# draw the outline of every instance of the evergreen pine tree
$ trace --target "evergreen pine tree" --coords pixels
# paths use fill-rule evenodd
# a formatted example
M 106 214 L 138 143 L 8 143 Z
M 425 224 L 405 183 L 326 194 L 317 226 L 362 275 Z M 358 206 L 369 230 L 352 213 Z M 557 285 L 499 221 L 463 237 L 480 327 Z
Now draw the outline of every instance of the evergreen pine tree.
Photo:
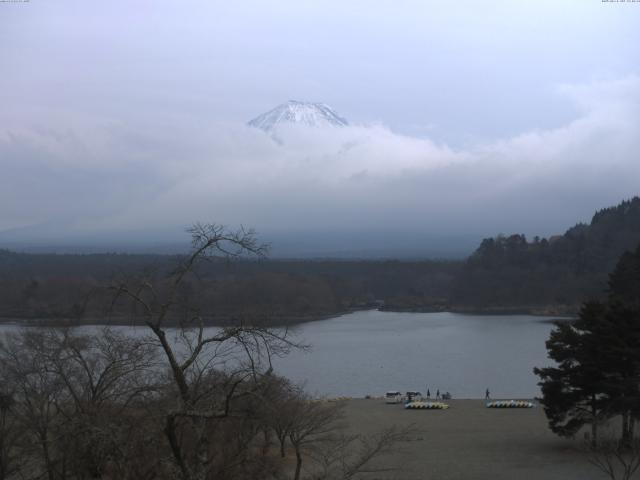
M 551 333 L 550 338 L 546 343 L 549 356 L 558 366 L 545 368 L 535 368 L 534 372 L 541 378 L 542 402 L 552 431 L 562 436 L 572 436 L 586 424 L 591 424 L 593 444 L 597 443 L 597 425 L 604 419 L 619 415 L 622 420 L 622 441 L 628 445 L 633 438 L 635 421 L 640 418 L 640 247 L 633 253 L 624 253 L 610 277 L 609 297 L 606 302 L 586 302 L 581 309 L 579 317 L 575 322 L 561 323 Z
M 575 322 L 559 322 L 546 343 L 549 357 L 557 363 L 557 367 L 535 368 L 533 372 L 541 378 L 540 384 L 543 396 L 540 401 L 544 408 L 552 431 L 561 436 L 570 437 L 588 423 L 591 427 L 591 438 L 594 444 L 597 440 L 597 426 L 608 414 L 607 378 L 603 371 L 605 358 L 601 355 L 599 339 L 594 330 L 601 321 L 606 312 L 606 306 L 599 302 L 588 302 L 583 305 L 579 319 Z

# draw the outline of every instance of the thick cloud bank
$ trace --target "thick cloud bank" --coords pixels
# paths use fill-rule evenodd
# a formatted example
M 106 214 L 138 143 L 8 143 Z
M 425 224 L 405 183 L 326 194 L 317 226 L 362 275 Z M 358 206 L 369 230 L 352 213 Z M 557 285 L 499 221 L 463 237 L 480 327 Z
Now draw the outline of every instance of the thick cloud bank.
M 143 233 L 162 227 L 179 228 L 197 220 L 249 225 L 268 232 L 396 232 L 400 236 L 418 233 L 481 234 L 515 231 L 548 235 L 581 219 L 587 220 L 592 211 L 640 192 L 640 76 L 631 76 L 621 80 L 559 87 L 559 94 L 575 103 L 577 113 L 574 121 L 554 129 L 528 132 L 515 137 L 459 150 L 429 139 L 398 135 L 382 125 L 319 129 L 292 128 L 278 132 L 276 140 L 257 129 L 235 124 L 209 124 L 199 119 L 156 116 L 152 119 L 87 118 L 59 111 L 5 113 L 0 119 L 0 230 L 61 238 L 118 231 Z

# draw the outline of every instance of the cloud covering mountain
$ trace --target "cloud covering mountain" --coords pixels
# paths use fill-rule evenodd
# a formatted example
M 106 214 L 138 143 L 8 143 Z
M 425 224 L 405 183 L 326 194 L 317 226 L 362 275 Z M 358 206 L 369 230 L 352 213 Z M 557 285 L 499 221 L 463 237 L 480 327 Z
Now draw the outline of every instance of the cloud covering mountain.
M 75 236 L 99 236 L 121 231 L 155 240 L 153 232 L 174 227 L 178 237 L 182 227 L 197 220 L 249 225 L 269 233 L 394 232 L 396 237 L 467 233 L 483 235 L 506 231 L 547 234 L 564 229 L 578 219 L 588 219 L 594 209 L 638 193 L 640 186 L 640 77 L 631 76 L 620 79 L 557 87 L 559 93 L 576 106 L 576 118 L 557 128 L 538 130 L 466 148 L 454 148 L 427 138 L 398 134 L 381 124 L 310 128 L 295 123 L 281 126 L 282 143 L 276 142 L 262 131 L 239 123 L 202 122 L 197 119 L 170 116 L 129 122 L 72 114 L 59 122 L 60 112 L 40 111 L 25 120 L 16 115 L 0 117 L 0 156 L 3 170 L 0 179 L 0 229 L 15 237 L 71 239 Z
M 62 0 L 54 2 L 18 2 L 0 6 L 0 245 L 30 242 L 89 244 L 138 241 L 146 244 L 184 238 L 183 227 L 196 220 L 252 225 L 278 245 L 288 240 L 297 249 L 307 237 L 323 248 L 331 238 L 337 247 L 359 250 L 370 244 L 393 251 L 408 251 L 407 242 L 419 248 L 437 237 L 471 236 L 474 240 L 503 231 L 545 235 L 560 232 L 579 219 L 588 220 L 595 209 L 638 193 L 639 91 L 638 53 L 640 8 L 629 2 L 569 2 L 561 8 L 556 0 L 530 2 L 461 0 L 454 3 L 419 0 L 374 3 L 365 1 L 195 2 L 187 7 L 181 2 L 85 2 Z M 266 132 L 245 122 L 287 98 L 328 102 L 340 115 L 324 115 L 321 105 L 286 105 L 263 117 Z M 329 128 L 344 116 L 350 125 Z M 295 118 L 316 126 L 305 129 Z

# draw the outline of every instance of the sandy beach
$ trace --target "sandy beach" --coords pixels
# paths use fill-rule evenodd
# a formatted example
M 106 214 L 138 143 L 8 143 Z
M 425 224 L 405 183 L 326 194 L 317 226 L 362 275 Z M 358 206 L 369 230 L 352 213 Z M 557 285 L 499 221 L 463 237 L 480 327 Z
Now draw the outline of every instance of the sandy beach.
M 401 444 L 397 452 L 385 458 L 384 464 L 397 466 L 401 469 L 391 473 L 373 474 L 367 478 L 416 480 L 420 479 L 453 480 L 471 479 L 514 480 L 544 479 L 557 480 L 585 480 L 606 478 L 588 462 L 586 456 L 580 450 L 582 440 L 567 440 L 559 438 L 548 429 L 543 409 L 538 406 L 531 409 L 487 409 L 483 400 L 452 400 L 447 402 L 451 407 L 447 410 L 405 410 L 402 405 L 386 405 L 382 399 L 354 399 L 346 402 L 346 419 L 353 431 L 368 433 L 390 426 L 413 424 L 418 431 L 410 436 L 410 440 Z

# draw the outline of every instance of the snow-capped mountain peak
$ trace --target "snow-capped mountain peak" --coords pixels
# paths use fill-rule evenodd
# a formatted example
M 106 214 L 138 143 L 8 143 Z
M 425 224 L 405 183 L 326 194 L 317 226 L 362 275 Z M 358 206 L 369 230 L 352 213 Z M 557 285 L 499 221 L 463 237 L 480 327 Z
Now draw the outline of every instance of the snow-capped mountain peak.
M 324 103 L 313 103 L 290 100 L 286 103 L 280 105 L 248 122 L 249 126 L 259 128 L 267 132 L 272 132 L 280 126 L 289 124 L 306 126 L 311 127 L 322 127 L 329 126 L 340 127 L 348 125 L 347 120 L 340 116 L 330 107 Z

